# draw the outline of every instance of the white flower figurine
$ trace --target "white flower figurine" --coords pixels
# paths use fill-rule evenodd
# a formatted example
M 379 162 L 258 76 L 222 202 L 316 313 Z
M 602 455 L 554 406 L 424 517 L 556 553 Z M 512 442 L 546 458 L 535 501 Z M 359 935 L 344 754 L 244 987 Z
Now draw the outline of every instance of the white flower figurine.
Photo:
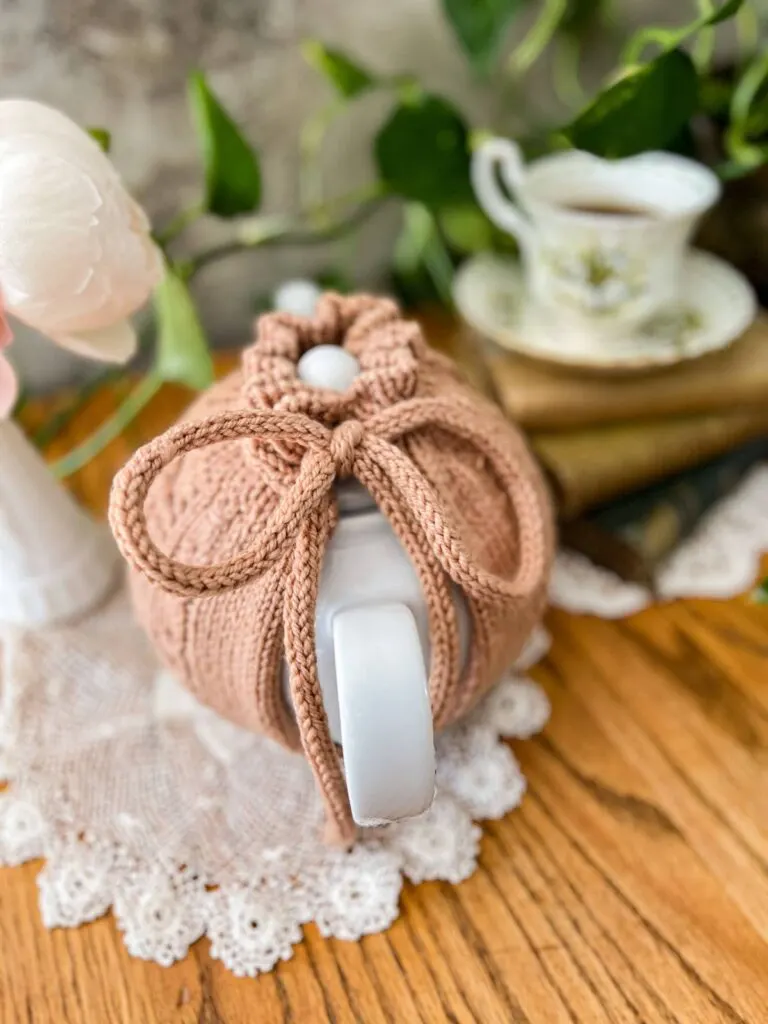
M 135 352 L 136 334 L 128 319 L 145 302 L 162 277 L 163 261 L 144 213 L 124 188 L 118 175 L 95 141 L 62 113 L 30 100 L 0 100 L 0 351 L 11 341 L 8 312 L 71 351 L 105 361 L 124 362 Z M 0 353 L 0 621 L 30 628 L 79 616 L 101 600 L 117 579 L 118 567 L 112 542 L 50 475 L 45 461 L 10 417 L 17 393 L 17 382 L 9 361 Z
M 136 335 L 128 317 L 144 304 L 163 274 L 162 256 L 152 240 L 146 215 L 125 189 L 115 169 L 95 141 L 65 115 L 40 103 L 26 100 L 4 100 L 0 102 L 0 310 L 11 313 L 67 349 L 89 357 L 112 362 L 125 362 L 136 349 Z M 4 318 L 0 333 L 8 333 Z

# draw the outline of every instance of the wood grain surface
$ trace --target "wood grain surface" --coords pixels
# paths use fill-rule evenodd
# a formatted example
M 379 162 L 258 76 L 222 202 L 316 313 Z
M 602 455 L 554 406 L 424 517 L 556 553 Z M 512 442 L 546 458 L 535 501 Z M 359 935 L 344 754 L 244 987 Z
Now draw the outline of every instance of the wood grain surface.
M 435 883 L 404 887 L 399 920 L 385 933 L 354 943 L 322 939 L 310 925 L 292 960 L 255 979 L 236 979 L 210 957 L 207 940 L 199 940 L 185 960 L 168 969 L 128 957 L 111 916 L 74 930 L 45 931 L 40 922 L 35 881 L 40 863 L 0 871 L 0 996 L 3 1024 L 278 1024 L 282 1022 L 418 1022 L 680 1024 L 764 1024 L 768 1015 L 768 610 L 739 599 L 728 602 L 688 601 L 651 609 L 616 623 L 551 611 L 547 620 L 555 642 L 550 655 L 533 673 L 553 701 L 553 718 L 541 737 L 514 746 L 530 785 L 521 809 L 486 827 L 476 875 L 459 886 Z M 104 511 L 111 474 L 138 442 L 168 425 L 189 398 L 182 391 L 167 387 L 122 438 L 72 481 L 72 488 L 90 508 Z M 100 391 L 81 412 L 51 453 L 62 453 L 99 423 L 115 402 L 123 385 Z M 54 405 L 28 408 L 24 421 L 32 428 Z

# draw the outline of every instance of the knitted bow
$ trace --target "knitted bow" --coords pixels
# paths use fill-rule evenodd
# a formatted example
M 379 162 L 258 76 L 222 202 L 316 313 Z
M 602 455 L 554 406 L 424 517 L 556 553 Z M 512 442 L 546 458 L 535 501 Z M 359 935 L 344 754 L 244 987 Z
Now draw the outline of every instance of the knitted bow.
M 110 505 L 110 523 L 123 556 L 137 569 L 172 593 L 193 597 L 248 583 L 275 565 L 306 529 L 306 522 L 321 512 L 328 518 L 334 508 L 332 488 L 335 479 L 356 476 L 378 504 L 399 498 L 424 535 L 444 571 L 472 597 L 498 599 L 526 598 L 541 579 L 544 551 L 539 520 L 529 511 L 537 506 L 532 484 L 477 425 L 470 404 L 433 398 L 414 398 L 375 415 L 364 423 L 353 418 L 331 429 L 301 414 L 271 410 L 224 413 L 196 423 L 181 424 L 138 450 L 114 480 Z M 254 546 L 226 563 L 193 567 L 169 558 L 158 549 L 149 536 L 143 506 L 151 485 L 162 469 L 183 454 L 212 444 L 245 439 L 287 442 L 305 449 L 297 476 L 269 518 Z M 511 580 L 498 577 L 473 564 L 433 489 L 395 441 L 427 427 L 439 427 L 472 444 L 489 463 L 504 488 L 520 529 L 520 558 L 517 572 Z

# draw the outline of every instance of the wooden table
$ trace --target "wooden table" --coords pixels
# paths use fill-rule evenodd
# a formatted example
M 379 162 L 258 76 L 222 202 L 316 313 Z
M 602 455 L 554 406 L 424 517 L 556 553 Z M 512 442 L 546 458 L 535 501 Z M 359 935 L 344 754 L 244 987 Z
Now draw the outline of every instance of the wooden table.
M 387 932 L 353 943 L 322 939 L 310 925 L 292 960 L 255 979 L 236 979 L 210 957 L 207 940 L 198 941 L 184 961 L 168 969 L 129 958 L 111 916 L 77 929 L 48 932 L 41 926 L 35 882 L 40 863 L 0 871 L 0 1003 L 2 1024 L 249 1024 L 337 1022 L 514 1022 L 536 1024 L 630 1022 L 761 1024 L 768 1016 L 768 612 L 740 598 L 729 602 L 689 601 L 653 608 L 624 621 L 610 622 L 552 611 L 547 620 L 554 639 L 552 653 L 533 673 L 549 694 L 555 711 L 543 735 L 515 746 L 530 787 L 521 809 L 486 828 L 477 872 L 460 886 L 436 883 L 404 887 L 400 918 Z M 95 510 L 104 511 L 111 475 L 136 443 L 167 426 L 188 398 L 182 391 L 168 387 L 124 436 L 70 482 L 77 495 Z M 98 393 L 54 447 L 60 454 L 101 421 L 115 401 L 114 389 Z M 43 409 L 28 412 L 27 423 L 41 419 Z

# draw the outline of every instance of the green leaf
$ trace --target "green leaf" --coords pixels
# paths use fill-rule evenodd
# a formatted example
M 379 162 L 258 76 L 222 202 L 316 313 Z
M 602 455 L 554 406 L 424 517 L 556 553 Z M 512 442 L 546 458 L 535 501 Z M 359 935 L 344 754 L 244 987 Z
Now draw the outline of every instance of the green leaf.
M 727 159 L 719 164 L 714 169 L 720 179 L 724 181 L 736 180 L 748 176 L 760 168 L 768 164 L 768 147 L 751 146 L 746 150 L 738 154 L 737 158 Z
M 690 57 L 678 50 L 673 50 L 646 65 L 633 69 L 596 98 L 564 131 L 574 146 L 602 156 L 616 158 L 630 156 L 644 151 L 664 148 L 680 131 L 696 110 L 698 98 L 698 77 Z
M 317 283 L 323 290 L 328 290 L 337 292 L 341 294 L 349 294 L 355 291 L 354 282 L 343 268 L 334 267 L 330 267 L 320 271 L 314 275 Z
M 445 15 L 452 27 L 464 52 L 478 73 L 487 74 L 491 69 L 503 46 L 507 32 L 513 19 L 522 6 L 522 0 L 442 0 Z
M 765 87 L 768 80 L 768 51 L 764 51 L 747 64 L 734 88 L 730 106 L 730 118 L 733 125 L 737 126 L 740 134 L 746 136 L 748 132 L 748 125 L 752 111 L 756 108 L 765 112 L 766 100 Z
M 724 134 L 727 162 L 717 170 L 721 177 L 732 178 L 743 176 L 763 166 L 767 161 L 768 147 L 759 141 L 768 126 L 768 106 L 766 90 L 768 86 L 768 51 L 759 54 L 747 64 L 734 88 L 729 109 L 730 122 Z
M 752 593 L 752 597 L 755 602 L 762 604 L 768 604 L 768 579 L 762 581 Z
M 733 84 L 719 76 L 700 76 L 699 87 L 699 102 L 701 110 L 712 118 L 722 118 L 727 115 L 733 90 Z
M 469 174 L 470 158 L 468 130 L 460 114 L 448 103 L 441 98 L 421 93 L 408 103 L 400 103 L 375 138 L 375 157 L 381 180 L 395 193 L 405 198 L 422 202 L 431 208 L 472 197 Z
M 109 153 L 111 146 L 111 133 L 106 129 L 99 127 L 87 127 L 87 132 L 99 145 L 103 152 Z
M 261 196 L 261 177 L 257 156 L 234 122 L 211 90 L 204 75 L 198 71 L 189 77 L 189 100 L 204 160 L 206 189 L 205 206 L 208 211 L 221 217 L 228 218 L 251 212 L 259 207 Z
M 637 31 L 628 41 L 623 52 L 622 63 L 631 64 L 639 60 L 646 47 L 654 42 L 660 50 L 657 56 L 669 53 L 698 32 L 728 19 L 738 12 L 745 0 L 727 0 L 720 7 L 708 13 L 703 14 L 682 27 L 676 29 L 657 26 L 647 26 Z
M 702 27 L 708 25 L 715 25 L 730 18 L 737 13 L 743 4 L 744 0 L 727 0 L 721 6 L 705 18 L 702 23 Z
M 342 97 L 351 99 L 375 85 L 375 78 L 367 71 L 340 52 L 326 47 L 319 40 L 306 40 L 302 45 L 302 53 L 308 64 L 328 79 Z
M 156 320 L 157 336 L 154 365 L 154 373 L 164 381 L 180 383 L 197 390 L 202 390 L 213 381 L 213 366 L 206 337 L 198 316 L 194 302 L 186 284 L 174 269 L 169 267 L 163 280 L 155 291 L 153 298 Z
M 415 282 L 424 274 L 431 280 L 436 297 L 444 304 L 450 306 L 452 302 L 452 285 L 454 268 L 431 211 L 421 203 L 412 202 L 405 205 L 403 226 L 395 247 L 393 262 L 395 272 L 400 280 Z
M 584 36 L 607 18 L 610 0 L 568 0 L 565 12 L 559 27 L 559 31 L 573 37 L 580 38 Z
M 749 138 L 760 138 L 765 136 L 768 131 L 768 83 L 765 83 L 761 90 L 761 93 L 756 98 L 749 113 L 745 127 L 745 135 Z
M 393 264 L 396 271 L 403 275 L 413 275 L 422 265 L 428 248 L 435 238 L 436 230 L 434 218 L 424 205 L 415 202 L 406 204 L 404 210 L 403 224 L 394 249 Z
M 494 247 L 495 233 L 493 224 L 476 204 L 468 203 L 452 204 L 440 210 L 438 217 L 440 227 L 447 242 L 455 252 L 468 254 L 490 250 Z

